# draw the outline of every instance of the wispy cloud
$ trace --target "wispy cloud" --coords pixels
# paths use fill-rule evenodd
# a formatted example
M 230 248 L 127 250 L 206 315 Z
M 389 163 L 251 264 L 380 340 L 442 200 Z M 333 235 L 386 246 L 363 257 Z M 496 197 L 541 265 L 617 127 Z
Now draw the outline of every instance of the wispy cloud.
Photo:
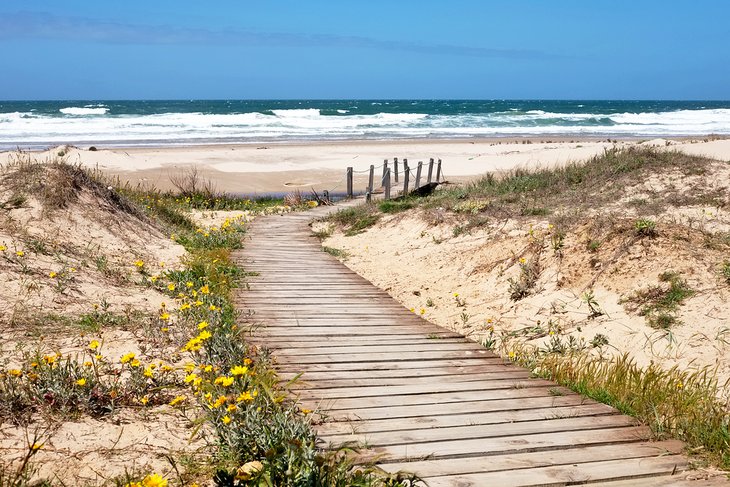
M 24 11 L 4 14 L 0 18 L 0 40 L 21 39 L 40 39 L 71 40 L 115 44 L 160 45 L 227 45 L 283 47 L 344 47 L 389 50 L 396 50 L 404 52 L 486 58 L 543 59 L 558 57 L 542 51 L 503 49 L 445 44 L 387 40 L 358 36 L 269 32 L 258 32 L 234 29 L 216 30 L 197 28 L 184 28 L 165 25 L 137 25 L 80 17 L 59 16 L 46 13 Z

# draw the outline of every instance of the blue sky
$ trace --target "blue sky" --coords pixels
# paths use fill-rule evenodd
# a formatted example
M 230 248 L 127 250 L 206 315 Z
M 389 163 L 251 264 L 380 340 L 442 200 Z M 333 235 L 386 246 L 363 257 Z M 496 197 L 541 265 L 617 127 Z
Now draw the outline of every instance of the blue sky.
M 211 2 L 179 0 L 110 1 L 52 0 L 3 0 L 0 6 L 0 50 L 5 69 L 0 79 L 0 99 L 133 99 L 376 98 L 724 99 L 730 99 L 730 1 L 584 0 L 500 0 L 308 0 L 216 0 Z

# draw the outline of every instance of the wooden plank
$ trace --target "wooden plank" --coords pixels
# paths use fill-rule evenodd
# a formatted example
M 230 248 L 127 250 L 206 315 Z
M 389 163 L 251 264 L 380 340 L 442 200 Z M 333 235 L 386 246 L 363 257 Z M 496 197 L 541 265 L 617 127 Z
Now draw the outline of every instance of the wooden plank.
M 549 381 L 543 379 L 525 378 L 515 379 L 509 378 L 498 380 L 488 380 L 461 382 L 442 381 L 427 383 L 413 383 L 406 385 L 385 385 L 363 386 L 309 389 L 297 392 L 300 397 L 315 397 L 321 399 L 333 399 L 379 397 L 402 395 L 418 395 L 442 393 L 471 392 L 479 392 L 509 389 L 522 389 L 532 387 L 548 387 L 551 394 L 561 393 L 566 394 L 572 394 L 572 392 Z
M 420 360 L 395 362 L 391 361 L 385 361 L 371 362 L 367 361 L 357 362 L 328 362 L 303 364 L 297 361 L 293 362 L 277 359 L 280 365 L 280 369 L 284 371 L 290 370 L 302 371 L 306 372 L 313 371 L 342 371 L 365 370 L 379 371 L 386 370 L 397 370 L 430 367 L 442 369 L 448 367 L 454 367 L 485 364 L 487 359 L 475 358 L 476 359 L 450 360 L 435 359 L 430 361 Z M 493 363 L 498 364 L 500 359 L 495 359 Z
M 502 423 L 511 423 L 535 421 L 549 419 L 569 418 L 585 416 L 597 416 L 618 414 L 615 409 L 599 403 L 531 409 L 496 411 L 480 413 L 471 412 L 466 414 L 452 414 L 398 418 L 372 419 L 365 421 L 356 420 L 348 421 L 329 421 L 316 426 L 317 431 L 324 435 L 349 434 L 356 432 L 363 435 L 371 433 L 400 431 L 427 428 L 438 428 L 471 425 L 498 425 Z
M 548 433 L 489 438 L 465 439 L 421 443 L 413 442 L 406 444 L 393 445 L 368 449 L 367 453 L 375 458 L 386 457 L 395 461 L 402 461 L 407 459 L 444 458 L 454 458 L 472 455 L 486 455 L 500 453 L 542 451 L 552 450 L 560 448 L 568 448 L 580 445 L 594 445 L 646 441 L 650 434 L 648 429 L 644 427 L 629 426 L 603 429 L 599 433 L 591 430 Z
M 471 401 L 480 401 L 501 400 L 517 398 L 555 397 L 549 393 L 555 386 L 538 386 L 533 387 L 498 389 L 474 391 L 423 393 L 419 394 L 395 394 L 387 396 L 344 398 L 332 399 L 315 395 L 317 391 L 312 391 L 313 397 L 300 396 L 302 400 L 309 402 L 315 400 L 325 403 L 329 411 L 334 411 L 346 409 L 355 409 L 363 411 L 369 408 L 379 408 L 394 405 L 401 407 L 413 405 L 448 405 L 452 413 L 459 412 L 459 403 Z
M 504 411 L 513 411 L 531 409 L 539 409 L 588 404 L 592 404 L 595 402 L 577 395 L 551 397 L 545 396 L 534 397 L 527 402 L 524 398 L 477 401 L 465 401 L 445 407 L 441 404 L 426 404 L 402 406 L 394 405 L 370 408 L 357 408 L 337 410 L 327 410 L 328 415 L 333 421 L 368 420 L 422 417 Z M 321 404 L 315 401 L 303 401 L 302 404 L 309 409 L 318 409 Z
M 449 476 L 429 477 L 423 478 L 429 487 L 457 487 L 498 485 L 502 487 L 533 486 L 562 486 L 568 484 L 594 483 L 598 480 L 637 478 L 660 475 L 668 475 L 677 470 L 687 469 L 687 460 L 678 454 L 670 456 L 626 459 L 536 468 L 524 470 L 514 470 L 507 472 L 499 472 Z
M 298 383 L 293 385 L 294 389 L 303 388 L 310 390 L 317 389 L 328 389 L 352 387 L 360 387 L 367 388 L 372 387 L 425 384 L 431 384 L 445 382 L 437 379 L 446 379 L 452 383 L 492 381 L 511 380 L 519 379 L 526 380 L 532 376 L 524 370 L 517 370 L 511 371 L 507 370 L 502 372 L 483 373 L 479 375 L 469 374 L 450 374 L 446 378 L 445 374 L 424 376 L 415 374 L 405 377 L 385 378 L 381 377 L 358 379 L 347 378 L 337 379 L 313 380 L 307 375 L 306 379 L 303 374 Z M 281 378 L 286 381 L 287 375 Z M 294 377 L 289 374 L 289 378 Z
M 681 452 L 683 444 L 677 440 L 658 442 L 640 442 L 633 444 L 628 449 L 626 444 L 617 444 L 590 446 L 524 453 L 513 453 L 509 455 L 492 455 L 481 457 L 472 457 L 443 460 L 430 460 L 396 463 L 387 462 L 380 465 L 385 471 L 394 473 L 400 471 L 417 472 L 420 476 L 429 477 L 476 473 L 501 472 L 559 465 L 572 465 L 597 459 L 604 460 L 616 460 L 662 456 L 669 454 L 677 454 Z
M 321 434 L 321 438 L 329 443 L 338 444 L 360 440 L 364 440 L 367 445 L 379 447 L 451 440 L 456 438 L 460 440 L 480 438 L 489 438 L 575 431 L 594 431 L 596 435 L 602 435 L 601 430 L 627 426 L 636 426 L 636 421 L 624 415 L 607 415 L 571 418 L 551 419 L 513 423 L 478 425 L 469 424 L 460 426 L 396 431 L 374 432 L 363 434 L 358 432 L 349 434 Z
M 405 352 L 400 353 L 396 352 L 368 353 L 336 354 L 317 354 L 296 356 L 296 362 L 303 365 L 305 364 L 328 363 L 333 364 L 343 362 L 379 362 L 402 361 L 422 361 L 451 359 L 470 360 L 503 361 L 485 348 L 481 350 L 439 351 L 426 350 Z M 278 357 L 286 361 L 292 358 L 287 355 L 283 354 Z
M 386 369 L 380 370 L 375 374 L 368 369 L 339 371 L 332 370 L 324 371 L 307 370 L 302 377 L 303 381 L 333 380 L 360 380 L 364 379 L 385 380 L 392 378 L 407 378 L 424 377 L 426 381 L 433 381 L 435 377 L 441 377 L 441 380 L 462 380 L 454 377 L 470 377 L 478 379 L 480 375 L 508 373 L 522 374 L 526 377 L 531 376 L 525 369 L 519 368 L 511 364 L 496 364 L 494 365 L 475 365 L 444 367 L 422 367 Z M 279 373 L 283 377 L 287 377 L 287 373 Z
M 354 343 L 348 346 L 327 346 L 315 347 L 310 344 L 310 348 L 298 347 L 289 348 L 285 345 L 276 349 L 279 355 L 295 356 L 306 355 L 332 354 L 372 353 L 395 352 L 417 352 L 426 349 L 430 351 L 472 351 L 480 352 L 485 349 L 473 343 L 463 342 L 452 342 L 440 341 L 432 343 L 425 340 L 419 343 L 387 345 L 376 344 L 364 345 Z

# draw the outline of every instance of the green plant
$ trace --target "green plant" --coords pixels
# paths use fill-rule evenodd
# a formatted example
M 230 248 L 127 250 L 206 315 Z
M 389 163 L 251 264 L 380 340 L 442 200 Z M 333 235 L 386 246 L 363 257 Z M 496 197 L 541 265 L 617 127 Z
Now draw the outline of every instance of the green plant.
M 587 305 L 589 309 L 589 320 L 603 315 L 604 313 L 599 305 L 596 300 L 594 295 L 593 290 L 588 290 L 580 297 Z
M 520 273 L 517 279 L 511 278 L 508 279 L 509 285 L 509 292 L 510 298 L 514 301 L 520 300 L 530 295 L 536 284 L 540 273 L 539 257 L 536 256 L 529 260 L 521 259 L 519 262 Z
M 730 284 L 730 261 L 726 261 L 722 264 L 720 272 L 722 278 L 726 283 Z
M 695 293 L 676 272 L 668 271 L 659 275 L 659 280 L 662 285 L 652 286 L 644 290 L 636 291 L 634 295 L 624 300 L 624 303 L 630 311 L 639 311 L 640 315 L 645 316 L 651 327 L 662 329 L 666 329 L 681 322 L 676 318 L 676 312 L 681 304 Z
M 642 218 L 634 221 L 634 229 L 637 236 L 644 237 L 654 237 L 657 235 L 656 222 L 650 219 Z
M 342 259 L 348 259 L 346 258 L 350 256 L 348 252 L 344 250 L 326 246 L 323 246 L 322 249 L 325 252 L 337 258 Z

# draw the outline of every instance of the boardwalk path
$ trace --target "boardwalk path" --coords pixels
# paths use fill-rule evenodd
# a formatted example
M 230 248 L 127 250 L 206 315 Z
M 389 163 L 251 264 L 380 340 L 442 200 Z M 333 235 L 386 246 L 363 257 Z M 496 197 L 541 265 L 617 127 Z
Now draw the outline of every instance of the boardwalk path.
M 255 311 L 254 321 L 263 325 L 256 339 L 273 350 L 284 379 L 304 372 L 298 391 L 305 407 L 325 409 L 332 420 L 317 428 L 322 438 L 327 442 L 363 441 L 373 454 L 382 456 L 381 466 L 388 471 L 405 470 L 419 474 L 431 486 L 505 486 L 560 485 L 590 481 L 617 487 L 635 485 L 686 485 L 671 473 L 687 467 L 679 441 L 648 442 L 649 432 L 615 410 L 543 380 L 531 378 L 527 371 L 506 362 L 473 342 L 415 316 L 389 296 L 324 252 L 306 224 L 314 217 L 328 211 L 323 207 L 312 213 L 298 213 L 257 219 L 237 260 L 246 269 L 260 274 L 249 279 L 250 288 L 238 294 L 238 305 Z

